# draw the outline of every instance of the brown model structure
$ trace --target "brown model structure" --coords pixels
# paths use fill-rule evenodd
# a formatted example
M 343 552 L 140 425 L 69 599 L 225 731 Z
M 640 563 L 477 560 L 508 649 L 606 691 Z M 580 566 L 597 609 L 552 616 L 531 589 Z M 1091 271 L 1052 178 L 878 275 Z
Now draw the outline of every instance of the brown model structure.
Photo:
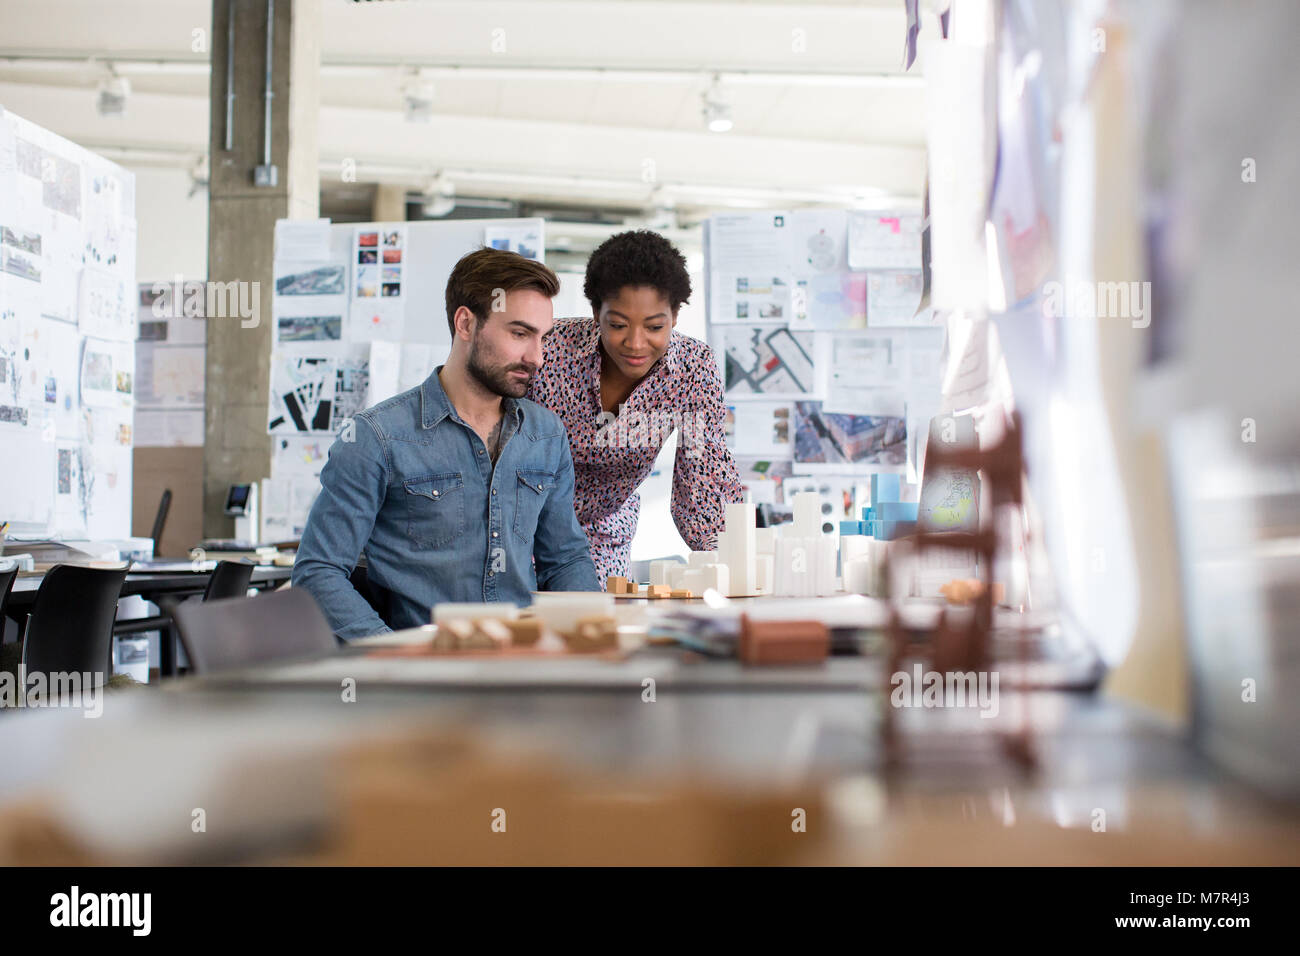
M 819 621 L 755 621 L 745 614 L 741 614 L 738 656 L 743 663 L 754 665 L 774 665 L 816 663 L 824 661 L 829 653 L 830 640 L 827 626 Z
M 909 540 L 918 554 L 935 547 L 968 549 L 976 553 L 983 580 L 975 582 L 980 586 L 962 589 L 972 598 L 973 612 L 969 624 L 954 623 L 946 608 L 934 628 L 925 633 L 909 635 L 892 594 L 888 633 L 890 653 L 884 677 L 882 734 L 886 769 L 898 769 L 904 755 L 891 700 L 892 676 L 902 671 L 905 659 L 920 660 L 935 672 L 987 672 L 993 664 L 991 649 L 993 605 L 992 570 L 999 539 L 995 530 L 972 532 L 919 532 Z M 982 471 L 990 489 L 990 508 L 1022 506 L 1022 478 L 1024 470 L 1019 416 L 1013 412 L 1001 442 L 987 450 L 952 448 L 933 442 L 927 448 L 926 467 L 949 467 Z M 1031 769 L 1037 765 L 1026 709 L 1021 707 L 1021 727 L 1001 737 L 1004 752 L 1022 768 Z M 1022 675 L 1027 654 L 1027 638 L 1020 643 Z M 892 585 L 887 556 L 884 578 L 887 586 Z

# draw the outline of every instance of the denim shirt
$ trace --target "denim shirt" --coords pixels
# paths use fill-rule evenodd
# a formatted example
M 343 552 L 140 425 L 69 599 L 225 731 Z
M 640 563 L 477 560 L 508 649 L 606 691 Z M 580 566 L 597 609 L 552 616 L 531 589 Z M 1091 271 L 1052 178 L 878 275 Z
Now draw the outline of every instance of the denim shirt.
M 528 400 L 504 399 L 501 445 L 495 468 L 486 444 L 452 407 L 438 379 L 439 367 L 422 385 L 357 414 L 352 435 L 345 433 L 333 445 L 321 476 L 322 489 L 311 510 L 293 568 L 292 583 L 311 592 L 337 635 L 348 640 L 390 629 L 348 580 L 360 554 L 366 554 L 368 580 L 390 591 L 389 624 L 398 629 L 430 623 L 433 605 L 444 602 L 510 602 L 528 605 L 533 590 L 600 590 L 588 542 L 573 510 L 574 474 L 566 431 L 557 415 Z

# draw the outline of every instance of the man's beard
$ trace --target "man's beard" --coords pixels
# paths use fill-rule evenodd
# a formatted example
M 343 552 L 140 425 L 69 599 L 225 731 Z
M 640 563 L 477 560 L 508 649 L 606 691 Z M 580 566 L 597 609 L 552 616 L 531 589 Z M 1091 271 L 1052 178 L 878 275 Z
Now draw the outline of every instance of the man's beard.
M 479 384 L 492 393 L 503 397 L 522 398 L 527 392 L 536 370 L 528 365 L 492 366 L 486 364 L 480 352 L 477 335 L 472 343 L 467 363 L 467 371 Z M 526 372 L 530 377 L 526 380 L 520 381 L 510 374 L 516 371 Z

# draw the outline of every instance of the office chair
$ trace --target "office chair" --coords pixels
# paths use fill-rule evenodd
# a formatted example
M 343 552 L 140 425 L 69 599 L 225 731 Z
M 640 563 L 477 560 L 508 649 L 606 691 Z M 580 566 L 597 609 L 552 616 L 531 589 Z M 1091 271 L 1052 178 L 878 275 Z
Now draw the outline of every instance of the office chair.
M 27 673 L 95 673 L 103 675 L 105 682 L 112 671 L 111 654 L 114 621 L 119 596 L 128 569 L 102 569 L 56 564 L 43 578 L 27 623 L 22 654 L 22 664 Z
M 265 664 L 318 658 L 336 652 L 339 645 L 329 625 L 309 592 L 298 587 L 266 594 L 183 604 L 175 610 L 175 625 L 194 674 L 207 675 Z
M 12 672 L 15 676 L 21 649 L 18 642 L 12 646 L 2 644 L 7 625 L 6 610 L 8 600 L 18 573 L 17 567 L 6 571 L 0 571 L 0 671 Z M 19 628 L 18 638 L 21 642 L 21 621 L 18 621 Z
M 153 542 L 153 552 L 155 556 L 159 556 L 162 537 L 172 498 L 172 493 L 170 489 L 165 489 L 162 494 L 151 535 Z
M 6 571 L 0 571 L 0 637 L 3 633 L 5 609 L 19 570 L 15 567 Z
M 202 599 L 204 602 L 229 598 L 246 596 L 251 580 L 251 576 L 256 566 L 252 563 L 240 561 L 220 561 L 216 566 L 210 576 Z

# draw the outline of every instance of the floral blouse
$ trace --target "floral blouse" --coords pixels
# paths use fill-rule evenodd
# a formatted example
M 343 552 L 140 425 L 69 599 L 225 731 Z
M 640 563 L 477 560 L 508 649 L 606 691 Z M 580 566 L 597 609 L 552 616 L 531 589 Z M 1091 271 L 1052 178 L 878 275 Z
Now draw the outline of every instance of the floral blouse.
M 670 509 L 678 531 L 691 550 L 713 550 L 718 532 L 724 529 L 725 504 L 743 501 L 743 487 L 724 434 L 725 408 L 720 378 L 712 350 L 706 343 L 672 330 L 667 351 L 640 381 L 615 415 L 601 408 L 599 330 L 594 318 L 559 319 L 545 340 L 544 365 L 534 379 L 528 397 L 555 412 L 566 424 L 575 472 L 575 510 L 591 544 L 591 552 L 602 586 L 609 575 L 627 576 L 631 542 L 637 526 L 640 500 L 635 491 L 648 475 L 663 444 L 675 429 L 678 433 Z

